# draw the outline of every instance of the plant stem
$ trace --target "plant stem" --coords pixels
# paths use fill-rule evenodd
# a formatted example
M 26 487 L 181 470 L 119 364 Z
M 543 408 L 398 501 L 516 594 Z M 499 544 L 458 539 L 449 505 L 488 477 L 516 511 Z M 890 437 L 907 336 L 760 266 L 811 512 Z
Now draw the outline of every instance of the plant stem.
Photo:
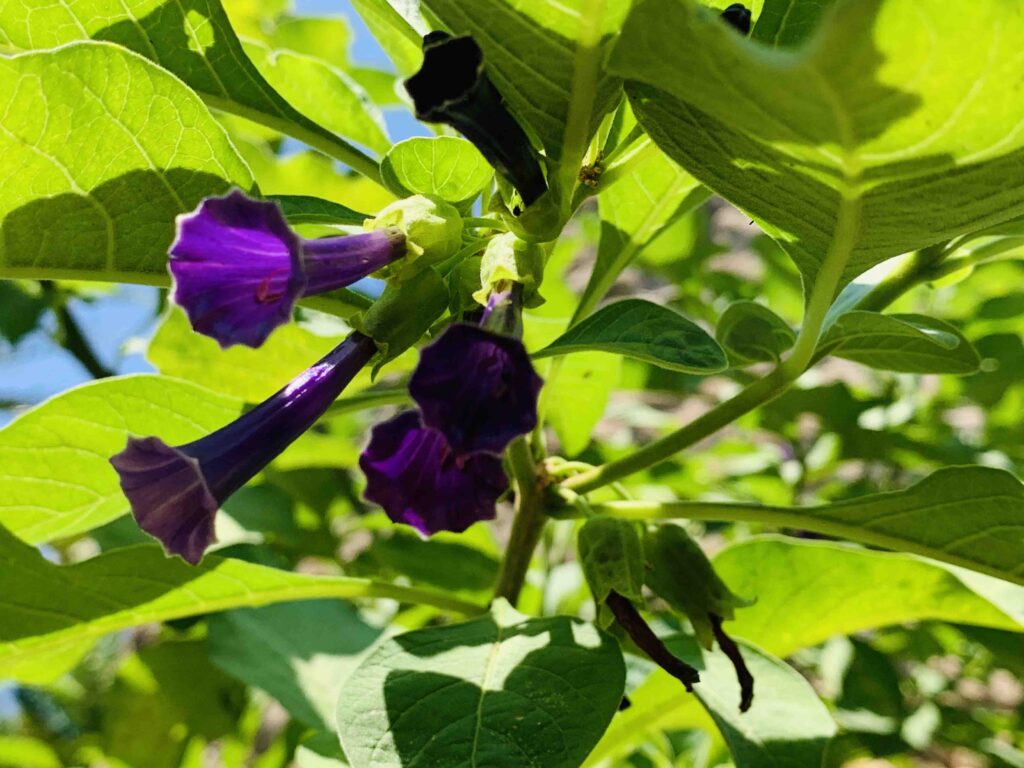
M 930 273 L 944 257 L 944 249 L 941 245 L 931 248 L 925 248 L 910 255 L 895 269 L 870 290 L 855 306 L 856 310 L 880 311 L 888 306 L 900 296 L 919 283 L 928 279 Z
M 520 436 L 509 446 L 508 455 L 516 490 L 516 514 L 495 590 L 495 597 L 505 598 L 511 605 L 516 606 L 535 549 L 540 539 L 546 520 L 543 510 L 541 479 L 526 438 Z
M 67 306 L 66 302 L 62 301 L 54 310 L 62 337 L 61 342 L 63 347 L 74 356 L 93 378 L 100 379 L 114 376 L 113 372 L 100 362 L 77 322 Z

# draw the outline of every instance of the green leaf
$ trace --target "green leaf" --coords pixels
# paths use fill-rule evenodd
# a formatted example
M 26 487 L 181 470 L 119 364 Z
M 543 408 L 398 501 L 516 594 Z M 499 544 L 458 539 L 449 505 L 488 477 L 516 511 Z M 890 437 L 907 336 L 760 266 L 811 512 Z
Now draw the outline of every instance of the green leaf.
M 477 149 L 465 139 L 447 136 L 429 138 L 416 137 L 400 142 L 390 149 L 382 162 L 382 174 L 390 189 L 401 196 L 420 194 L 438 197 L 453 204 L 465 203 L 478 195 L 493 176 L 494 171 Z
M 725 348 L 732 364 L 740 366 L 761 362 L 778 362 L 782 354 L 793 345 L 797 336 L 787 323 L 770 309 L 753 301 L 738 301 L 729 305 L 720 318 L 715 331 L 716 340 Z
M 0 58 L 0 104 L 6 105 L 0 118 L 0 179 L 23 179 L 23 183 L 5 183 L 0 194 L 0 276 L 86 279 L 167 284 L 166 255 L 174 236 L 174 217 L 193 208 L 206 196 L 221 194 L 233 185 L 250 188 L 253 178 L 223 131 L 196 96 L 176 78 L 137 55 L 107 43 L 79 43 L 51 51 Z M 4 3 L 2 15 L 25 6 Z M 57 5 L 52 10 L 63 14 L 67 7 Z
M 705 200 L 708 193 L 696 179 L 670 160 L 645 137 L 631 153 L 647 153 L 640 161 L 612 185 L 599 194 L 598 203 L 601 220 L 601 232 L 596 262 L 575 314 L 576 321 L 589 315 L 606 294 L 619 276 L 665 228 Z M 685 258 L 686 253 L 677 253 L 675 258 Z
M 553 382 L 543 369 L 539 371 L 546 381 L 543 399 L 546 422 L 552 426 L 561 445 L 561 453 L 568 457 L 579 455 L 589 445 L 594 428 L 603 416 L 609 400 L 611 391 L 618 385 L 621 369 L 621 358 L 600 353 L 588 353 L 584 352 L 554 361 L 548 371 L 558 370 Z
M 1021 94 L 1005 85 L 1017 79 L 1016 53 L 1024 44 L 1024 9 L 995 0 L 973 3 L 969 21 L 939 0 L 839 0 L 805 44 L 791 51 L 776 52 L 746 39 L 689 0 L 643 0 L 634 5 L 608 63 L 611 72 L 635 82 L 626 88 L 641 124 L 670 157 L 751 216 L 787 249 L 810 287 L 826 271 L 825 298 L 861 272 L 887 258 L 1019 216 L 1024 209 L 1024 184 L 1018 171 L 1024 149 L 1024 133 L 1017 131 Z
M 413 0 L 352 0 L 352 5 L 362 18 L 378 42 L 391 59 L 399 73 L 404 76 L 409 76 L 418 70 L 422 62 L 421 37 L 427 31 L 416 9 L 418 3 Z
M 269 195 L 268 198 L 279 204 L 285 216 L 290 224 L 362 225 L 370 215 L 361 213 L 338 203 L 316 197 L 301 195 Z
M 915 314 L 899 314 L 885 315 L 873 312 L 854 310 L 840 315 L 824 336 L 819 345 L 820 350 L 877 369 L 913 373 L 936 373 L 969 374 L 977 371 L 981 361 L 977 352 L 955 327 L 937 319 Z
M 35 329 L 40 318 L 47 307 L 47 300 L 37 291 L 34 295 L 26 289 L 33 283 L 20 283 L 9 281 L 0 281 L 0 335 L 14 345 L 23 337 Z
M 478 607 L 436 593 L 350 578 L 301 575 L 236 560 L 207 556 L 199 566 L 192 567 L 177 558 L 167 558 L 157 545 L 124 547 L 74 565 L 59 566 L 49 562 L 34 548 L 0 528 L 0 557 L 5 565 L 0 571 L 0 677 L 22 680 L 53 680 L 78 659 L 87 644 L 106 634 L 139 625 L 232 609 L 319 598 L 389 597 L 398 600 L 408 600 L 465 613 L 478 613 Z
M 799 508 L 749 504 L 682 502 L 650 505 L 642 502 L 614 502 L 596 505 L 597 512 L 627 519 L 666 518 L 749 521 L 797 529 L 804 529 L 898 551 L 912 552 L 1024 585 L 1024 485 L 1011 473 L 990 467 L 952 467 L 941 469 L 905 490 L 871 495 L 829 504 Z
M 1018 587 L 977 574 L 930 563 L 908 555 L 874 552 L 834 542 L 812 542 L 780 537 L 758 537 L 725 548 L 712 561 L 718 574 L 736 593 L 757 598 L 753 605 L 737 612 L 736 620 L 727 624 L 729 634 L 748 640 L 769 653 L 784 657 L 802 648 L 813 646 L 831 637 L 906 622 L 934 620 L 1020 631 L 1024 626 L 1024 592 Z M 679 681 L 658 670 L 629 695 L 634 706 L 620 714 L 585 764 L 591 768 L 612 757 L 628 754 L 653 732 L 711 727 L 695 702 L 681 695 Z M 754 710 L 764 701 L 766 689 L 760 685 L 761 674 L 754 669 L 756 684 Z M 735 706 L 739 691 L 726 694 L 724 707 Z M 724 684 L 736 686 L 732 669 L 725 669 Z M 748 663 L 754 660 L 743 646 Z
M 678 635 L 665 643 L 673 653 L 700 670 L 701 682 L 694 686 L 694 694 L 712 717 L 727 743 L 736 768 L 808 768 L 821 765 L 829 741 L 837 730 L 835 722 L 807 680 L 785 662 L 747 643 L 739 643 L 742 655 L 756 682 L 756 692 L 751 708 L 745 713 L 739 712 L 737 705 L 741 694 L 734 667 L 723 653 L 702 651 L 693 638 Z
M 421 762 L 425 765 L 484 765 L 494 768 L 534 765 L 550 768 L 577 768 L 601 735 L 620 703 L 625 680 L 625 669 L 617 643 L 590 624 L 568 617 L 529 619 L 498 600 L 491 615 L 461 624 L 426 629 L 396 636 L 380 646 L 347 681 L 339 701 L 337 721 L 341 742 L 351 763 L 368 768 L 397 768 Z
M 766 0 L 751 33 L 752 38 L 772 47 L 788 48 L 796 46 L 806 40 L 815 29 L 824 14 L 836 0 L 817 0 L 813 3 L 802 0 Z
M 218 0 L 193 0 L 189 3 L 162 3 L 157 0 L 89 0 L 68 4 L 52 4 L 45 0 L 26 0 L 17 4 L 5 3 L 0 11 L 0 33 L 13 47 L 25 50 L 47 48 L 86 39 L 110 41 L 140 54 L 181 79 L 213 107 L 248 118 L 292 136 L 348 164 L 370 178 L 380 178 L 376 163 L 339 137 L 299 113 L 272 88 L 247 57 Z M 157 168 L 168 167 L 156 161 Z
M 483 49 L 487 74 L 514 112 L 536 136 L 550 157 L 561 160 L 574 99 L 579 101 L 575 108 L 581 117 L 580 134 L 590 137 L 605 114 L 615 107 L 621 93 L 619 81 L 600 72 L 600 62 L 629 5 L 628 0 L 564 0 L 560 2 L 535 2 L 531 0 L 475 0 L 471 3 L 454 0 L 424 0 L 423 4 L 441 23 L 455 34 L 471 34 Z M 586 145 L 572 138 L 580 157 L 565 158 L 572 164 L 579 160 Z M 595 39 L 579 45 L 582 33 Z M 604 14 L 594 16 L 598 7 Z
M 782 657 L 838 634 L 849 635 L 862 630 L 914 621 L 936 620 L 1020 631 L 1024 626 L 1024 588 L 999 580 L 905 555 L 871 551 L 835 542 L 800 542 L 780 537 L 763 537 L 728 547 L 713 559 L 718 574 L 738 593 L 756 598 L 755 604 L 736 613 L 736 619 L 727 625 L 728 631 Z
M 177 308 L 173 308 L 167 313 L 148 347 L 147 358 L 162 374 L 182 379 L 245 402 L 257 403 L 267 398 L 330 351 L 341 340 L 341 336 L 323 337 L 292 324 L 277 329 L 259 350 L 237 346 L 224 351 L 215 340 L 192 331 L 184 312 Z
M 391 143 L 388 137 L 381 112 L 369 99 L 365 92 L 348 74 L 319 58 L 285 49 L 275 49 L 257 40 L 243 39 L 244 51 L 270 84 L 303 114 L 325 127 L 359 144 L 379 152 L 385 152 Z
M 535 358 L 557 356 L 580 351 L 598 351 L 622 355 L 647 362 L 666 369 L 705 375 L 725 370 L 727 363 L 723 350 L 705 331 L 673 310 L 641 299 L 627 299 L 610 304 L 571 328 L 544 349 L 534 353 Z
M 210 662 L 245 683 L 269 693 L 293 716 L 304 724 L 320 730 L 329 730 L 340 686 L 379 636 L 380 630 L 366 623 L 351 604 L 336 600 L 319 600 L 287 603 L 260 608 L 232 610 L 208 618 Z
M 74 388 L 32 409 L 0 431 L 0 523 L 25 541 L 38 543 L 82 533 L 118 517 L 129 510 L 108 457 L 124 449 L 129 434 L 144 435 L 158 434 L 170 444 L 188 443 L 223 425 L 239 415 L 241 403 L 189 383 L 156 376 L 142 375 L 100 381 Z

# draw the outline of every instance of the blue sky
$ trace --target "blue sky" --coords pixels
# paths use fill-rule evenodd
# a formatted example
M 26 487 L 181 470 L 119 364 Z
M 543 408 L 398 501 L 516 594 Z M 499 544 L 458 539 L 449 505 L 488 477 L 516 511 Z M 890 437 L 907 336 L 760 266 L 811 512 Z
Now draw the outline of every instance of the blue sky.
M 139 286 L 122 286 L 112 295 L 102 296 L 91 302 L 74 300 L 70 308 L 100 360 L 109 368 L 119 373 L 129 373 L 153 370 L 143 356 L 143 345 L 132 341 L 146 339 L 154 330 L 153 314 L 159 298 L 156 289 Z M 0 339 L 0 401 L 33 404 L 90 379 L 89 375 L 75 359 L 49 338 L 46 332 L 38 331 L 25 338 L 13 350 Z M 300 14 L 321 16 L 344 15 L 353 29 L 352 60 L 367 66 L 390 69 L 390 62 L 347 0 L 295 0 L 295 11 Z M 426 134 L 425 128 L 406 110 L 389 110 L 385 115 L 392 138 L 396 141 L 414 135 Z M 10 420 L 15 412 L 0 408 L 0 426 Z M 47 326 L 52 328 L 52 317 Z

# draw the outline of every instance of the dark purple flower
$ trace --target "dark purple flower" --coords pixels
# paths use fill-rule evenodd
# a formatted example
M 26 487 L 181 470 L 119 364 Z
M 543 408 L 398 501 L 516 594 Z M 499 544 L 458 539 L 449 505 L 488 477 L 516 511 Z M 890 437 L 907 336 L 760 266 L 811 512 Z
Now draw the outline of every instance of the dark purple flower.
M 355 332 L 317 363 L 270 398 L 221 429 L 194 442 L 172 448 L 156 437 L 129 438 L 126 449 L 109 460 L 120 476 L 121 487 L 141 528 L 161 541 L 168 554 L 177 554 L 192 564 L 198 563 L 206 549 L 214 542 L 214 515 L 222 503 L 282 452 L 323 414 L 344 388 L 377 351 L 372 339 Z
M 216 339 L 224 348 L 238 343 L 258 348 L 277 326 L 289 321 L 298 298 L 344 287 L 374 272 L 405 254 L 405 235 L 395 227 L 362 234 L 312 239 L 299 238 L 289 227 L 277 203 L 251 199 L 237 189 L 224 196 L 205 199 L 194 212 L 178 217 L 178 235 L 170 250 L 169 268 L 174 282 L 172 300 L 184 308 L 195 330 Z
M 456 454 L 464 454 L 479 451 L 501 453 L 512 439 L 533 430 L 537 421 L 537 400 L 543 382 L 533 368 L 527 352 L 519 340 L 493 333 L 480 327 L 464 324 L 456 324 L 449 327 L 438 340 L 423 350 L 419 363 L 410 380 L 409 391 L 422 411 L 424 424 L 441 432 Z
M 360 457 L 360 465 L 367 478 L 366 498 L 380 505 L 393 521 L 410 525 L 427 535 L 443 530 L 461 532 L 475 522 L 494 518 L 496 500 L 509 486 L 499 458 L 488 453 L 456 454 L 439 432 L 423 425 L 418 411 L 407 411 L 374 427 L 369 444 Z

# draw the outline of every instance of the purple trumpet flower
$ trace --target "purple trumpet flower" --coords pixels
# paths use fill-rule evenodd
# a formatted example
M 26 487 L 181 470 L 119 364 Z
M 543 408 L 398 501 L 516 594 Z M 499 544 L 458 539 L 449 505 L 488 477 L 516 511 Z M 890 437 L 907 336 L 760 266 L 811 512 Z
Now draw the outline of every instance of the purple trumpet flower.
M 258 348 L 276 327 L 289 321 L 298 298 L 342 288 L 375 272 L 405 254 L 406 236 L 396 227 L 367 233 L 305 240 L 290 229 L 277 203 L 252 199 L 236 188 L 225 196 L 206 198 L 194 212 L 177 217 L 177 237 L 170 249 L 169 269 L 174 281 L 172 300 L 184 308 L 195 330 L 216 339 L 225 348 L 238 343 Z
M 372 339 L 355 332 L 330 353 L 274 395 L 220 430 L 186 445 L 171 447 L 156 437 L 129 438 L 126 449 L 109 460 L 119 474 L 122 489 L 131 504 L 133 516 L 143 530 L 160 540 L 168 554 L 175 554 L 196 565 L 214 540 L 214 516 L 221 504 L 314 424 L 377 350 Z
M 484 451 L 499 454 L 517 436 L 530 432 L 537 423 L 537 401 L 543 382 L 534 370 L 526 350 L 518 339 L 497 334 L 474 325 L 456 324 L 446 329 L 439 339 L 422 351 L 419 363 L 410 381 L 410 393 L 421 409 L 424 424 L 442 433 L 456 455 Z
M 441 531 L 461 532 L 477 521 L 494 518 L 496 500 L 507 488 L 508 482 L 498 457 L 482 452 L 460 455 L 454 452 L 441 433 L 424 425 L 416 411 L 407 411 L 373 428 L 370 443 L 360 458 L 360 465 L 367 478 L 366 498 L 380 505 L 394 522 L 411 525 L 426 536 Z

